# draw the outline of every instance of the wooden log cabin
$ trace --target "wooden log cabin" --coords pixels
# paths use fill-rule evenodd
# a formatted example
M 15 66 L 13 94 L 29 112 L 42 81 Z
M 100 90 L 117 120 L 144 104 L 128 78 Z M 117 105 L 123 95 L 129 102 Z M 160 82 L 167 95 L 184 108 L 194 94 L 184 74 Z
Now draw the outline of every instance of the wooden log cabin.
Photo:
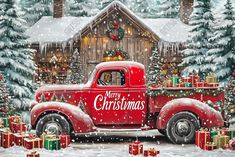
M 164 62 L 168 64 L 172 63 L 176 64 L 180 63 L 182 57 L 179 50 L 183 48 L 184 43 L 188 38 L 189 30 L 189 26 L 182 22 L 187 23 L 188 14 L 182 14 L 181 18 L 183 22 L 180 19 L 168 19 L 164 18 L 156 19 L 144 19 L 137 16 L 119 1 L 115 1 L 102 10 L 95 17 L 69 17 L 63 16 L 63 0 L 54 0 L 54 12 L 53 16 L 42 17 L 39 21 L 26 31 L 32 48 L 37 50 L 34 58 L 38 67 L 36 81 L 40 83 L 65 83 L 68 68 L 71 61 L 71 57 L 76 48 L 79 52 L 81 57 L 81 64 L 84 77 L 84 81 L 86 81 L 90 73 L 97 64 L 103 61 L 105 52 L 110 52 L 116 49 L 122 50 L 128 53 L 130 61 L 131 60 L 143 63 L 146 67 L 149 63 L 149 58 L 154 48 L 157 47 Z M 181 7 L 181 12 L 183 13 L 186 9 Z M 118 33 L 118 36 L 112 36 Z M 185 5 L 189 3 L 181 3 Z

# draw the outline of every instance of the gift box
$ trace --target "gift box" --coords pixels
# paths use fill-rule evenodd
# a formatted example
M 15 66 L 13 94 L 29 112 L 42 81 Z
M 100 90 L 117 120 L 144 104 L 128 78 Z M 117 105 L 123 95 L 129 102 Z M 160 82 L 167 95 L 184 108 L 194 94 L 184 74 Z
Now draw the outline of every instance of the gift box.
M 11 116 L 8 118 L 10 123 L 14 122 L 15 123 L 20 123 L 21 121 L 21 117 L 19 116 Z
M 182 80 L 181 78 L 182 82 L 187 83 L 185 82 L 192 83 L 192 78 L 190 77 L 182 77 Z
M 14 141 L 15 145 L 20 146 L 24 145 L 23 144 L 23 142 L 24 138 L 28 138 L 29 136 L 27 134 L 21 133 L 15 133 L 14 136 Z
M 12 122 L 11 124 L 10 122 L 10 128 L 11 132 L 15 133 L 19 133 L 26 132 L 27 128 L 26 123 L 21 122 L 19 123 Z
M 163 86 L 166 87 L 173 87 L 172 79 L 171 81 L 170 79 L 168 80 L 163 81 Z
M 65 148 L 69 146 L 70 142 L 70 135 L 67 135 L 63 134 L 59 136 L 59 137 L 61 144 L 61 148 Z
M 228 145 L 229 140 L 229 136 L 225 135 L 217 135 L 213 137 L 213 141 L 217 147 L 218 148 L 224 148 L 227 143 Z
M 10 127 L 10 123 L 9 118 L 5 117 L 7 118 L 2 118 L 3 123 L 4 127 Z
M 217 135 L 219 135 L 219 131 L 218 130 L 214 130 L 210 132 L 210 141 L 213 141 L 213 137 Z
M 59 138 L 46 138 L 45 140 L 44 147 L 45 149 L 50 150 L 60 150 L 61 146 L 61 143 Z
M 220 85 L 217 83 L 208 83 L 207 86 L 210 87 L 218 87 Z
M 42 148 L 42 140 L 40 138 L 34 137 L 27 137 L 29 138 L 24 138 L 23 141 L 23 147 L 25 147 L 27 149 Z
M 176 86 L 179 82 L 179 77 L 173 77 L 171 78 L 172 84 L 172 86 L 175 87 L 176 87 Z
M 235 128 L 232 128 L 227 130 L 227 134 L 225 134 L 231 138 L 229 139 L 235 138 Z
M 132 142 L 129 146 L 129 154 L 135 155 L 139 155 L 143 153 L 143 144 L 139 141 L 136 141 Z
M 195 84 L 194 82 L 194 87 L 205 87 L 206 86 L 205 82 L 196 82 Z
M 156 154 L 160 154 L 161 153 L 153 148 L 151 148 L 147 150 L 144 150 L 144 157 L 155 157 L 158 155 Z
M 215 143 L 211 142 L 207 142 L 204 147 L 203 149 L 206 150 L 212 150 L 217 149 L 217 145 L 216 147 Z
M 229 149 L 234 150 L 235 150 L 235 138 L 233 138 L 229 140 L 229 145 L 228 143 Z
M 177 84 L 176 87 L 185 87 L 185 84 L 183 83 L 179 83 L 181 84 Z
M 42 138 L 43 149 L 45 145 L 45 140 L 48 138 L 56 138 L 56 135 L 52 134 L 51 134 L 48 132 L 44 132 L 44 133 L 40 135 L 41 140 Z
M 192 87 L 192 84 L 188 82 L 185 82 L 185 87 Z
M 205 144 L 208 142 L 210 142 L 210 132 L 209 131 L 201 130 L 200 131 L 196 131 L 196 135 L 195 144 L 202 149 L 204 149 Z
M 38 153 L 35 151 L 29 153 L 28 152 L 27 157 L 40 157 L 39 153 Z
M 212 83 L 217 83 L 217 79 L 215 75 L 211 73 L 206 77 L 206 83 L 209 83 L 207 84 Z
M 14 138 L 13 133 L 7 132 L 2 132 L 1 135 L 1 146 L 5 148 L 8 148 L 13 146 L 14 144 Z

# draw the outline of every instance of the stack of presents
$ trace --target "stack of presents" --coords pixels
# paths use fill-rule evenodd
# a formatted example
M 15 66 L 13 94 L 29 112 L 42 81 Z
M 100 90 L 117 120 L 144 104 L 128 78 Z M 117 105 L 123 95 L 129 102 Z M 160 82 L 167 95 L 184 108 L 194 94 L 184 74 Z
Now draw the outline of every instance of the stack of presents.
M 129 145 L 129 154 L 136 157 L 139 156 L 143 157 L 144 154 L 144 157 L 157 157 L 158 153 L 159 154 L 161 153 L 153 148 L 150 148 L 143 151 L 143 144 L 139 141 L 137 140 L 135 141 L 130 144 Z
M 182 87 L 189 88 L 193 87 L 197 88 L 204 87 L 218 87 L 219 85 L 219 84 L 215 75 L 211 73 L 207 76 L 205 80 L 202 80 L 197 73 L 193 73 L 188 77 L 181 77 L 181 78 L 176 75 L 174 75 L 168 79 L 164 80 L 163 83 L 163 87 Z
M 59 150 L 59 149 L 68 147 L 70 143 L 70 135 L 60 134 L 62 135 L 55 135 L 48 132 L 43 133 L 40 137 L 38 137 L 34 134 L 30 134 L 26 132 L 27 128 L 26 123 L 22 122 L 20 116 L 11 116 L 4 118 L 0 118 L 0 147 L 7 148 L 11 147 L 15 145 L 18 146 L 22 146 L 27 149 L 30 150 L 37 148 L 44 148 L 48 150 Z M 28 154 L 27 153 L 27 157 L 39 157 L 39 154 L 35 151 L 33 151 Z
M 195 144 L 202 149 L 207 150 L 212 150 L 222 148 L 222 149 L 226 149 L 235 150 L 235 128 L 233 129 L 229 129 L 225 128 L 223 129 L 215 129 L 211 131 L 209 131 L 206 129 L 202 129 L 196 132 L 196 135 Z

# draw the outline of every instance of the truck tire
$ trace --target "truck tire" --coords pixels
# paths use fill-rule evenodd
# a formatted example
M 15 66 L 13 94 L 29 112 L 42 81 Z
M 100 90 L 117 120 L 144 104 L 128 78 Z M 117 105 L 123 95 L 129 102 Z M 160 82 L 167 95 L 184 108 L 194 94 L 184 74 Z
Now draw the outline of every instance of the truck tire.
M 195 115 L 189 112 L 180 112 L 176 114 L 168 121 L 167 126 L 166 132 L 168 139 L 174 143 L 179 144 L 186 144 L 193 143 L 195 140 L 195 132 L 200 128 L 200 124 L 199 121 Z
M 36 127 L 36 133 L 39 137 L 44 131 L 48 130 L 47 131 L 57 134 L 65 133 L 69 135 L 71 131 L 70 125 L 68 121 L 62 116 L 58 114 L 54 113 L 50 113 L 52 114 L 48 114 L 41 118 L 40 119 L 37 124 Z

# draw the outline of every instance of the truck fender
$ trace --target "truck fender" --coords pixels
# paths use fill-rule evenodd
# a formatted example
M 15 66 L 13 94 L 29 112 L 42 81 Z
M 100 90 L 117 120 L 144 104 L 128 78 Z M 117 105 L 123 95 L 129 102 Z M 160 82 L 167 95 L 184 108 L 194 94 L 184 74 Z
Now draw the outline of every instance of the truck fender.
M 93 122 L 89 115 L 85 113 L 77 106 L 72 105 L 67 103 L 57 102 L 42 102 L 44 103 L 39 103 L 32 108 L 31 113 L 31 124 L 33 128 L 35 128 L 37 123 L 40 118 L 49 113 L 57 113 L 63 115 L 69 122 L 72 125 L 74 133 L 83 133 L 90 132 L 95 130 L 95 127 Z
M 224 121 L 220 112 L 217 111 L 211 107 L 204 103 L 200 101 L 194 99 L 188 98 L 178 98 L 180 99 L 175 99 L 168 102 L 167 103 L 161 110 L 158 116 L 157 123 L 157 128 L 160 129 L 166 129 L 167 124 L 171 117 L 177 113 L 184 111 L 187 111 L 193 113 L 199 119 L 201 127 L 208 127 L 206 128 L 215 127 L 220 127 L 224 126 Z

